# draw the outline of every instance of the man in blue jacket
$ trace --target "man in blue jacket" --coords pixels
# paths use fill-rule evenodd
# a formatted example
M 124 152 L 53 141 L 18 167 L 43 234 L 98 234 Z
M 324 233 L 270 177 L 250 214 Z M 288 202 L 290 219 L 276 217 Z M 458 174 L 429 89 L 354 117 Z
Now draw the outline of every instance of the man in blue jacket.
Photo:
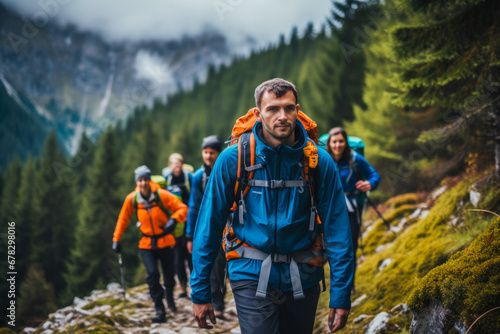
M 191 194 L 189 200 L 189 207 L 186 230 L 186 235 L 188 252 L 192 254 L 193 241 L 192 243 L 194 230 L 203 196 L 206 188 L 207 182 L 216 161 L 222 149 L 223 142 L 214 134 L 203 139 L 202 146 L 202 155 L 204 164 L 194 173 Z M 214 264 L 210 279 L 211 284 L 212 304 L 214 309 L 214 313 L 217 318 L 223 319 L 224 306 L 224 299 L 226 291 L 226 282 L 225 273 L 226 261 L 222 247 Z
M 301 262 L 296 255 L 312 246 L 309 237 L 312 201 L 307 187 L 291 186 L 303 180 L 302 174 L 303 150 L 307 145 L 307 134 L 303 125 L 297 118 L 299 107 L 297 103 L 297 92 L 293 84 L 282 79 L 273 79 L 263 83 L 255 89 L 256 108 L 254 112 L 257 120 L 253 129 L 256 141 L 255 152 L 255 164 L 263 167 L 254 171 L 253 180 L 258 180 L 258 185 L 253 186 L 244 199 L 244 210 L 231 213 L 233 234 L 250 247 L 243 246 L 239 248 L 254 254 L 263 254 L 261 261 L 252 255 L 231 259 L 228 263 L 228 270 L 242 333 L 312 333 L 323 274 L 322 267 Z M 194 235 L 193 252 L 193 272 L 191 278 L 193 313 L 200 328 L 213 328 L 206 321 L 207 315 L 214 325 L 216 321 L 211 303 L 210 274 L 213 263 L 218 253 L 224 228 L 235 198 L 234 192 L 238 167 L 238 145 L 233 145 L 221 153 L 213 169 L 201 205 Z M 319 180 L 317 190 L 316 208 L 324 230 L 324 244 L 330 267 L 330 302 L 329 327 L 333 332 L 345 327 L 350 308 L 350 293 L 354 264 L 350 228 L 344 196 L 337 170 L 331 157 L 324 150 L 318 150 Z

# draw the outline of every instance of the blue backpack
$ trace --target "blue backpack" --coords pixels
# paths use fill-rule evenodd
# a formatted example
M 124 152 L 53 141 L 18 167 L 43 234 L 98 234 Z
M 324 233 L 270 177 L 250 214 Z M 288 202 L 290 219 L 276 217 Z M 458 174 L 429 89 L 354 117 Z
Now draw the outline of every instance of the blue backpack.
M 349 135 L 347 139 L 350 147 L 356 152 L 364 156 L 365 145 L 362 139 L 358 137 L 350 136 Z M 329 135 L 328 134 L 324 134 L 319 138 L 319 142 L 318 147 L 325 149 L 328 144 L 327 142 L 329 137 Z

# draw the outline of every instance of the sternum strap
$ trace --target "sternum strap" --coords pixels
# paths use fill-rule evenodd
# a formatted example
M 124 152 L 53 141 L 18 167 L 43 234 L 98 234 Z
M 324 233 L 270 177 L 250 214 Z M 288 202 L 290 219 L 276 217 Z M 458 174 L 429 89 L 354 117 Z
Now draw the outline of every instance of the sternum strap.
M 247 181 L 249 186 L 260 187 L 265 187 L 273 189 L 280 188 L 303 187 L 309 186 L 308 185 L 308 181 L 306 180 L 258 180 L 252 179 Z

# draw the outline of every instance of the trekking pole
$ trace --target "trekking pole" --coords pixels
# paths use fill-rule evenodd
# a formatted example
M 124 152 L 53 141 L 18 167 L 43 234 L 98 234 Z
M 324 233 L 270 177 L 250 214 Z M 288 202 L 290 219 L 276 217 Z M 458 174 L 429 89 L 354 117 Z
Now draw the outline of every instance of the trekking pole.
M 363 224 L 362 223 L 362 219 L 360 218 L 359 221 L 359 249 L 360 247 L 362 257 L 364 257 L 364 250 L 362 234 L 362 228 Z M 364 217 L 363 216 L 364 212 L 366 208 L 366 202 L 364 202 L 361 211 L 360 217 Z M 365 193 L 365 197 L 367 198 L 368 197 Z
M 123 298 L 126 299 L 125 292 L 125 285 L 124 272 L 122 258 L 121 253 L 118 253 L 118 257 L 120 270 L 121 279 L 121 283 L 123 291 Z
M 389 222 L 386 221 L 382 215 L 378 210 L 375 205 L 367 195 L 366 198 L 367 201 L 372 207 L 378 215 L 382 220 L 383 222 L 386 226 L 388 231 L 391 231 Z

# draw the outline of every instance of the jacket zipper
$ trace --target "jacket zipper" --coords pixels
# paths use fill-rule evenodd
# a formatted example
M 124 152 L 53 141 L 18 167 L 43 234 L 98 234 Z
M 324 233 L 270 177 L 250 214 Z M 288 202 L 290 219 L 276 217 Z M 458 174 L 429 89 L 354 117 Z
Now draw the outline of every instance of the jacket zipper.
M 146 210 L 148 213 L 150 219 L 150 223 L 152 230 L 153 233 L 151 234 L 156 235 L 154 228 L 154 227 L 151 214 L 149 211 L 150 210 Z
M 277 249 L 277 233 L 278 215 L 279 209 L 278 211 L 279 201 L 279 188 L 277 188 L 276 191 L 276 202 L 275 209 L 276 207 L 275 220 L 275 238 L 274 249 L 274 253 L 276 253 Z M 281 146 L 277 149 L 278 161 L 277 180 L 279 179 L 280 175 L 281 161 L 281 157 L 280 152 Z M 279 289 L 281 289 L 281 269 L 278 274 L 279 280 Z M 281 268 L 281 264 L 279 264 L 280 269 Z

